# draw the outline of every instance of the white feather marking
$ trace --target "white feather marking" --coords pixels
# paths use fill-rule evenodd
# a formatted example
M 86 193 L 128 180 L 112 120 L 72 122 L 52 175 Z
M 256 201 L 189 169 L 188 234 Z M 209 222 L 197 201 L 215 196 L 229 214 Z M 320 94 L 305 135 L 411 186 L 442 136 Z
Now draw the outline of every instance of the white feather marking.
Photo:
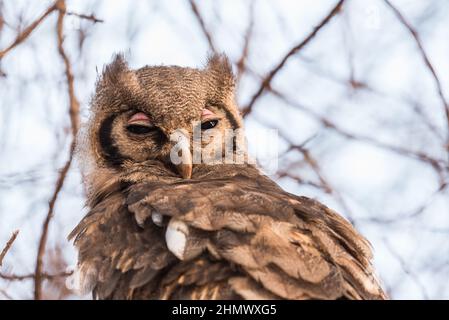
M 186 249 L 187 236 L 189 232 L 188 227 L 185 223 L 179 220 L 172 218 L 168 224 L 165 236 L 166 241 L 168 249 L 178 258 L 181 260 L 184 260 L 185 249 Z
M 163 218 L 162 214 L 161 214 L 157 212 L 153 212 L 151 216 L 153 223 L 158 226 L 161 227 L 163 226 Z

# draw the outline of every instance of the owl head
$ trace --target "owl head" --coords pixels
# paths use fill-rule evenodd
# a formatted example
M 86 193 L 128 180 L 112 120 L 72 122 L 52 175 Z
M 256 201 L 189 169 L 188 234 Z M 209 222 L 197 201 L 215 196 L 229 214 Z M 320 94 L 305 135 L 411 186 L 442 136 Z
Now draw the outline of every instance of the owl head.
M 111 63 L 107 65 L 97 83 L 95 93 L 91 103 L 91 118 L 87 127 L 87 148 L 97 167 L 120 171 L 124 167 L 131 167 L 149 160 L 157 160 L 162 162 L 183 178 L 190 178 L 193 166 L 228 155 L 230 139 L 233 153 L 236 153 L 236 137 L 241 136 L 242 120 L 234 100 L 234 91 L 235 83 L 230 63 L 225 56 L 216 54 L 209 58 L 206 66 L 202 69 L 187 68 L 175 66 L 148 66 L 135 70 L 130 69 L 122 55 L 116 55 Z

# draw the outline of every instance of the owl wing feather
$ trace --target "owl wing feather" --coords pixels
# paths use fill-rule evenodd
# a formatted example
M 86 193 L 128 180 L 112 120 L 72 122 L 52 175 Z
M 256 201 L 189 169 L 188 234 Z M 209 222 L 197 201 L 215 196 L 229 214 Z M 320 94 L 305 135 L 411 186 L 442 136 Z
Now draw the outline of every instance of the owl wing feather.
M 141 218 L 148 217 L 154 212 L 182 221 L 191 229 L 187 241 L 218 259 L 227 261 L 241 270 L 245 276 L 232 278 L 228 282 L 241 297 L 277 297 L 285 299 L 335 299 L 343 297 L 354 299 L 381 299 L 386 297 L 375 276 L 371 264 L 371 251 L 369 243 L 355 231 L 351 224 L 327 207 L 312 199 L 287 193 L 252 166 L 231 165 L 203 168 L 194 173 L 192 180 L 182 180 L 169 183 L 158 181 L 145 182 L 131 186 L 126 200 L 129 210 Z
M 94 297 L 104 299 L 110 298 L 117 299 L 124 299 L 131 298 L 134 289 L 151 282 L 158 272 L 175 261 L 175 257 L 168 251 L 164 243 L 160 241 L 164 236 L 162 229 L 153 224 L 146 224 L 144 229 L 138 226 L 124 204 L 125 200 L 121 194 L 116 194 L 109 197 L 108 201 L 104 201 L 95 206 L 70 234 L 69 239 L 73 238 L 75 244 L 78 249 L 79 261 L 78 271 L 79 275 L 76 285 L 82 295 L 93 290 Z

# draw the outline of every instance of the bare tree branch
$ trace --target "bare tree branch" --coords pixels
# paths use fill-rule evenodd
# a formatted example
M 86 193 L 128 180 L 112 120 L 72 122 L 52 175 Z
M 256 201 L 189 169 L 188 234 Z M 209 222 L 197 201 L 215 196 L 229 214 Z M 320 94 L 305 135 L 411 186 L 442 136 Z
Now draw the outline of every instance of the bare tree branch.
M 70 15 L 75 16 L 81 19 L 92 21 L 94 23 L 102 23 L 105 21 L 103 20 L 98 18 L 93 14 L 88 15 L 84 14 L 77 13 L 73 12 L 66 12 L 66 15 Z
M 54 192 L 49 204 L 48 212 L 43 224 L 36 261 L 34 298 L 39 301 L 42 297 L 42 280 L 43 258 L 45 250 L 50 222 L 53 216 L 55 203 L 63 186 L 74 156 L 76 137 L 79 127 L 79 103 L 75 95 L 74 88 L 74 78 L 70 63 L 63 47 L 63 24 L 65 13 L 65 1 L 60 1 L 58 7 L 59 13 L 57 23 L 57 31 L 58 51 L 64 63 L 69 97 L 69 113 L 71 122 L 72 134 L 72 142 L 70 148 L 68 160 L 62 169 L 57 180 Z
M 393 247 L 390 243 L 386 238 L 384 238 L 384 242 L 386 247 L 394 257 L 399 263 L 404 273 L 408 275 L 417 285 L 419 288 L 425 300 L 429 299 L 426 288 L 425 287 L 420 280 L 418 275 L 417 275 L 410 269 L 408 265 L 395 249 Z
M 10 249 L 15 240 L 16 239 L 19 232 L 19 230 L 15 230 L 12 235 L 8 241 L 7 242 L 5 246 L 2 250 L 0 254 L 0 268 L 2 265 L 3 260 L 7 253 Z
M 382 224 L 386 225 L 390 224 L 403 222 L 417 217 L 423 214 L 427 208 L 431 205 L 438 195 L 446 191 L 447 187 L 448 187 L 448 183 L 444 183 L 439 186 L 437 190 L 432 193 L 429 198 L 425 200 L 425 201 L 410 212 L 404 213 L 398 213 L 391 215 L 391 218 L 384 218 L 375 216 L 367 218 L 362 218 L 361 220 L 367 221 L 378 224 Z
M 441 82 L 436 72 L 434 67 L 430 61 L 421 41 L 418 33 L 415 28 L 411 25 L 400 11 L 388 0 L 383 0 L 392 10 L 398 19 L 411 34 L 415 41 L 417 45 L 419 51 L 422 57 L 427 68 L 430 72 L 435 82 L 437 89 L 439 97 L 443 105 L 446 118 L 448 126 L 448 138 L 446 147 L 449 152 L 449 104 L 446 99 L 444 95 Z
M 448 166 L 444 160 L 435 158 L 423 152 L 410 150 L 404 147 L 392 145 L 382 142 L 370 137 L 356 134 L 348 131 L 339 126 L 328 118 L 319 114 L 311 108 L 303 105 L 295 101 L 293 101 L 273 88 L 269 88 L 269 90 L 272 94 L 293 107 L 301 110 L 316 120 L 322 123 L 323 126 L 331 130 L 348 139 L 353 140 L 361 141 L 386 150 L 424 162 L 432 166 L 437 172 L 441 173 L 448 170 Z
M 203 18 L 199 11 L 198 7 L 194 0 L 189 0 L 190 5 L 191 9 L 199 24 L 203 33 L 206 38 L 210 48 L 213 52 L 217 52 L 216 48 L 212 39 L 211 32 L 207 29 Z
M 68 57 L 64 49 L 63 44 L 64 39 L 63 30 L 63 25 L 65 10 L 65 5 L 60 10 L 58 17 L 57 24 L 57 34 L 58 50 L 61 57 L 64 63 L 65 67 L 65 72 L 68 89 L 69 99 L 69 113 L 71 124 L 73 139 L 74 142 L 78 131 L 80 122 L 79 117 L 80 106 L 75 94 L 74 83 L 74 78 L 72 68 Z
M 307 184 L 318 187 L 327 193 L 333 196 L 333 197 L 341 206 L 345 212 L 347 217 L 350 222 L 355 225 L 356 222 L 350 209 L 341 193 L 335 188 L 332 185 L 325 177 L 320 167 L 318 162 L 304 146 L 310 139 L 308 139 L 303 143 L 299 145 L 294 143 L 290 138 L 280 130 L 271 126 L 263 121 L 258 119 L 260 123 L 264 125 L 273 129 L 277 129 L 280 137 L 287 142 L 289 146 L 289 150 L 295 150 L 299 151 L 302 155 L 305 161 L 315 174 L 318 178 L 320 184 L 314 184 L 307 181 Z M 305 182 L 305 181 L 296 176 L 289 174 L 285 171 L 278 171 L 277 174 L 281 177 L 288 176 L 300 183 Z
M 8 274 L 0 272 L 0 278 L 1 278 L 8 281 L 17 281 L 30 280 L 34 280 L 35 278 L 35 274 L 33 273 L 21 275 L 12 274 Z M 67 277 L 73 274 L 73 271 L 68 271 L 66 272 L 62 272 L 54 274 L 42 273 L 41 274 L 41 278 L 47 280 L 52 280 L 57 278 L 66 277 Z
M 298 44 L 292 48 L 290 50 L 281 60 L 263 79 L 259 88 L 256 92 L 252 97 L 248 105 L 241 110 L 242 115 L 245 116 L 251 112 L 253 107 L 255 103 L 261 96 L 270 86 L 271 82 L 276 75 L 284 66 L 289 58 L 296 54 L 309 43 L 324 26 L 340 11 L 343 4 L 345 0 L 340 0 L 325 17 L 313 30 L 307 37 Z
M 252 0 L 250 4 L 249 11 L 250 16 L 249 17 L 249 21 L 244 37 L 244 43 L 242 48 L 242 52 L 236 64 L 237 68 L 236 81 L 239 82 L 239 80 L 246 70 L 246 63 L 249 51 L 250 44 L 253 32 L 254 24 L 254 0 Z
M 0 51 L 0 60 L 10 51 L 16 47 L 18 45 L 27 39 L 34 30 L 44 21 L 46 17 L 50 15 L 53 11 L 57 10 L 59 5 L 60 5 L 61 0 L 58 0 L 53 3 L 40 17 L 33 22 L 21 32 L 17 35 L 15 39 L 8 47 L 3 50 Z
M 395 62 L 391 55 L 366 51 L 365 43 L 357 41 L 353 35 L 378 39 L 379 34 L 374 31 L 378 12 L 352 10 L 344 0 L 334 0 L 300 38 L 286 44 L 287 48 L 265 72 L 250 63 L 250 59 L 265 39 L 255 37 L 269 31 L 278 43 L 285 43 L 286 36 L 302 26 L 301 21 L 294 21 L 288 6 L 276 3 L 258 8 L 255 0 L 246 1 L 244 13 L 237 13 L 238 22 L 221 18 L 222 5 L 213 4 L 212 18 L 201 0 L 187 0 L 184 8 L 188 21 L 172 21 L 180 29 L 188 22 L 198 23 L 196 31 L 209 51 L 221 50 L 216 32 L 223 28 L 243 26 L 241 34 L 228 33 L 239 46 L 234 53 L 237 83 L 247 77 L 255 81 L 241 82 L 244 87 L 236 88 L 240 98 L 244 98 L 243 113 L 248 116 L 262 100 L 271 98 L 281 104 L 280 109 L 263 114 L 253 112 L 248 120 L 249 134 L 257 135 L 261 126 L 277 129 L 282 142 L 281 165 L 273 177 L 300 193 L 304 191 L 314 197 L 326 192 L 326 198 L 332 198 L 354 224 L 383 232 L 367 233 L 378 253 L 383 251 L 387 253 L 379 268 L 380 273 L 395 272 L 385 282 L 389 296 L 407 293 L 411 298 L 417 292 L 406 292 L 404 282 L 414 282 L 426 297 L 442 297 L 448 293 L 443 280 L 449 275 L 449 260 L 440 256 L 440 240 L 449 234 L 448 225 L 435 218 L 444 207 L 449 188 L 449 119 L 448 106 L 449 92 L 445 91 L 443 75 L 417 25 L 391 0 L 386 0 L 383 10 L 392 12 L 391 26 L 404 31 L 401 36 L 410 42 L 432 85 L 436 84 L 434 96 L 438 105 L 435 113 L 426 107 L 432 102 L 411 87 L 406 93 L 390 81 L 382 81 L 398 69 L 379 72 L 378 64 Z M 26 198 L 26 208 L 16 208 L 22 219 L 31 218 L 32 208 L 42 205 L 41 192 L 47 193 L 48 203 L 44 203 L 44 215 L 34 237 L 29 237 L 30 245 L 39 247 L 29 266 L 24 271 L 0 269 L 0 282 L 8 286 L 0 289 L 0 299 L 21 298 L 23 285 L 34 285 L 34 299 L 56 299 L 71 298 L 73 293 L 65 287 L 65 279 L 73 273 L 68 269 L 65 256 L 66 242 L 60 245 L 58 235 L 54 251 L 52 234 L 57 223 L 64 223 L 65 217 L 54 211 L 67 200 L 64 193 L 73 194 L 77 201 L 82 201 L 78 187 L 65 190 L 71 178 L 76 136 L 79 128 L 80 106 L 76 96 L 90 84 L 90 69 L 98 54 L 94 52 L 84 53 L 83 45 L 87 36 L 99 37 L 88 29 L 101 21 L 94 6 L 87 14 L 71 11 L 66 0 L 50 0 L 28 19 L 29 10 L 35 10 L 26 5 L 2 6 L 5 1 L 0 0 L 0 38 L 4 36 L 3 46 L 0 50 L 0 64 L 17 54 L 27 61 L 34 73 L 19 67 L 12 61 L 10 77 L 2 79 L 6 104 L 0 106 L 0 116 L 7 124 L 11 115 L 27 121 L 40 120 L 39 126 L 55 133 L 57 143 L 49 147 L 53 150 L 68 147 L 67 154 L 55 153 L 55 157 L 63 161 L 59 170 L 51 169 L 50 159 L 24 161 L 18 172 L 2 172 L 0 179 L 1 192 L 38 190 L 35 196 Z M 46 91 L 56 84 L 67 85 L 62 92 L 68 102 L 61 112 L 70 119 L 69 129 L 59 130 L 60 111 L 51 116 L 29 113 L 33 100 L 46 99 Z M 304 64 L 305 72 L 311 72 L 306 93 L 284 91 L 276 87 L 276 80 L 287 72 L 293 60 L 299 56 Z M 53 14 L 57 18 L 55 46 L 64 71 L 48 73 L 45 60 L 48 55 L 41 45 L 54 35 L 42 31 Z M 407 256 L 394 244 L 407 231 L 423 231 L 429 238 L 419 257 Z M 358 167 L 358 153 L 347 162 L 344 148 L 354 142 L 375 147 L 373 163 L 377 161 L 376 154 L 382 157 L 379 166 L 372 167 L 368 160 Z M 139 46 L 135 41 L 141 34 L 136 26 L 144 24 L 145 15 L 136 15 L 124 36 L 132 50 Z M 12 237 L 7 244 L 0 244 L 0 264 L 7 254 L 28 264 L 27 251 L 17 252 Z M 347 175 L 337 174 L 332 177 L 328 175 L 329 164 L 342 160 L 357 167 Z M 7 134 L 21 128 L 14 125 L 9 128 L 4 124 L 0 145 L 12 159 L 22 154 L 9 148 Z M 330 45 L 323 37 L 328 30 L 343 38 L 343 45 L 338 53 L 325 49 Z M 421 19 L 434 19 L 435 27 L 439 28 L 444 15 L 434 15 L 438 4 L 430 4 Z M 383 166 L 385 152 L 400 156 L 380 173 L 391 176 L 371 179 Z M 45 108 L 50 112 L 62 110 L 55 104 L 62 93 L 55 90 Z M 155 10 L 157 5 L 129 6 L 128 18 L 140 10 Z M 359 123 L 350 128 L 333 116 L 334 112 Z M 323 48 L 324 55 L 307 57 L 306 50 L 311 46 Z M 374 132 L 367 132 L 364 121 L 379 125 Z M 427 195 L 417 203 L 408 200 L 420 192 Z M 384 203 L 396 194 L 388 208 L 398 208 L 386 213 Z M 28 52 L 22 57 L 21 48 L 28 45 L 37 51 Z M 297 137 L 308 133 L 313 130 L 312 136 L 304 141 L 298 141 Z M 276 19 L 258 19 L 267 11 Z M 303 116 L 312 121 L 311 125 L 302 126 Z M 416 160 L 412 171 L 408 170 L 409 160 Z M 408 68 L 417 67 L 415 61 L 408 61 Z M 118 15 L 114 23 L 122 23 L 123 15 Z M 256 145 L 262 147 L 265 141 L 257 138 Z M 334 138 L 342 145 L 334 149 Z M 68 26 L 73 21 L 82 23 L 77 26 Z M 317 135 L 320 141 L 308 144 Z M 71 43 L 64 42 L 64 36 L 70 37 Z M 273 149 L 274 145 L 264 144 L 264 148 Z M 75 57 L 84 63 L 75 65 Z M 389 51 L 375 46 L 372 50 Z M 32 142 L 28 139 L 23 143 L 25 147 Z M 302 102 L 300 96 L 312 103 Z M 354 179 L 359 175 L 367 180 Z M 332 106 L 332 114 L 325 113 Z M 395 42 L 382 45 L 399 45 Z M 429 275 L 423 278 L 421 271 Z
M 0 288 L 0 293 L 6 298 L 10 300 L 14 300 L 13 297 L 8 294 L 5 290 L 1 289 Z

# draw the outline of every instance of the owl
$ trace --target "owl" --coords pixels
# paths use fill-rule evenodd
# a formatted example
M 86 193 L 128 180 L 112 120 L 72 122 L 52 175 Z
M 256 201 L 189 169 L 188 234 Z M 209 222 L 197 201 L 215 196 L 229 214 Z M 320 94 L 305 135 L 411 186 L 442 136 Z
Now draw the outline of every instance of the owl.
M 99 77 L 91 104 L 91 116 L 79 141 L 79 160 L 85 165 L 88 213 L 70 234 L 78 251 L 78 262 L 73 280 L 80 293 L 91 293 L 95 299 L 382 299 L 387 298 L 376 277 L 371 263 L 372 255 L 369 243 L 340 215 L 315 200 L 288 193 L 266 176 L 250 161 L 242 138 L 243 122 L 234 98 L 235 81 L 229 61 L 224 55 L 214 54 L 202 69 L 173 66 L 148 66 L 135 70 L 129 68 L 123 56 L 117 55 Z M 239 132 L 230 136 L 228 132 Z

